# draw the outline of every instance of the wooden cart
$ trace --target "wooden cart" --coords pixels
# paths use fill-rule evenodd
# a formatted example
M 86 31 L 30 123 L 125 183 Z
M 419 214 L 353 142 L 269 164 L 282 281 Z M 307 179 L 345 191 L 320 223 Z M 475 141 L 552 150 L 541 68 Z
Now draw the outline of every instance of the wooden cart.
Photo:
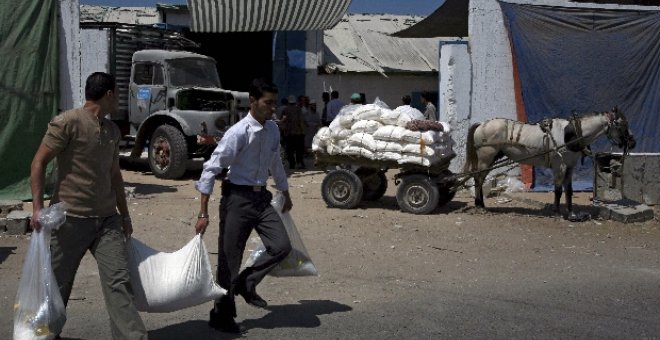
M 400 164 L 395 161 L 381 161 L 371 160 L 363 157 L 340 155 L 330 155 L 322 153 L 316 153 L 316 167 L 323 169 L 328 169 L 322 184 L 322 196 L 328 207 L 348 209 L 355 208 L 362 200 L 369 201 L 375 201 L 381 198 L 387 190 L 388 181 L 384 173 L 389 169 L 397 169 L 401 171 L 395 175 L 395 183 L 398 187 L 396 194 L 397 203 L 403 211 L 415 214 L 427 214 L 452 200 L 455 194 L 456 177 L 448 168 L 452 157 L 448 157 L 445 161 L 433 165 L 429 167 L 411 164 Z

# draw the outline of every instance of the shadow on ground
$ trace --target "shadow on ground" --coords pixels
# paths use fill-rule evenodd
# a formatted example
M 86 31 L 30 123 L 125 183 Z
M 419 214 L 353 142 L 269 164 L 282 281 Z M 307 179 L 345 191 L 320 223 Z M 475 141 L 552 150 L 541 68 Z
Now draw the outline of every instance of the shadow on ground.
M 384 196 L 376 201 L 364 201 L 360 202 L 357 208 L 362 209 L 378 208 L 397 211 L 401 210 L 397 201 L 396 197 L 392 196 Z M 441 206 L 436 207 L 430 214 L 448 214 L 455 211 L 460 210 L 467 206 L 467 203 L 458 201 L 451 201 L 446 204 Z
M 120 165 L 121 169 L 138 172 L 140 172 L 146 175 L 153 175 L 149 166 L 148 160 L 145 158 L 141 158 L 137 159 L 124 156 L 120 156 Z M 188 160 L 186 167 L 187 169 L 183 176 L 177 180 L 187 181 L 190 180 L 195 180 L 199 179 L 201 172 L 203 164 L 203 159 L 194 159 L 192 160 Z
M 553 208 L 553 204 L 546 204 L 542 207 L 535 207 L 531 208 L 525 207 L 509 207 L 495 206 L 487 207 L 485 212 L 481 211 L 481 213 L 504 214 L 513 214 L 529 216 L 543 217 L 556 218 Z M 573 211 L 577 214 L 589 214 L 591 219 L 598 217 L 599 213 L 599 208 L 594 206 L 573 204 Z M 567 219 L 567 212 L 564 204 L 561 206 L 562 212 L 562 218 Z
M 15 249 L 16 251 L 17 247 L 0 247 L 0 264 L 4 262 L 9 256 L 15 254 Z
M 176 324 L 167 326 L 160 329 L 149 331 L 148 334 L 149 339 L 167 340 L 196 339 L 231 339 L 240 338 L 242 335 L 225 333 L 220 332 L 208 326 L 208 320 L 192 320 Z
M 349 306 L 328 300 L 301 300 L 298 304 L 294 304 L 275 306 L 270 306 L 267 308 L 270 312 L 264 316 L 258 319 L 247 319 L 241 322 L 241 326 L 247 330 L 257 328 L 265 329 L 284 328 L 312 328 L 320 326 L 321 322 L 317 316 L 339 312 L 347 312 L 353 309 Z
M 312 328 L 320 326 L 321 322 L 317 316 L 339 312 L 346 312 L 353 309 L 349 306 L 332 301 L 326 300 L 302 300 L 297 304 L 293 304 L 277 306 L 268 306 L 269 313 L 258 319 L 246 319 L 239 324 L 249 335 L 249 330 L 258 328 L 263 329 L 286 328 Z M 207 320 L 192 320 L 164 327 L 160 329 L 149 331 L 149 338 L 161 340 L 198 339 L 231 339 L 240 338 L 242 335 L 234 335 L 217 331 L 209 327 Z
M 167 185 L 163 185 L 142 183 L 124 182 L 125 187 L 131 187 L 135 188 L 133 192 L 136 195 L 148 195 L 161 193 L 172 192 L 176 192 L 178 189 L 175 187 Z

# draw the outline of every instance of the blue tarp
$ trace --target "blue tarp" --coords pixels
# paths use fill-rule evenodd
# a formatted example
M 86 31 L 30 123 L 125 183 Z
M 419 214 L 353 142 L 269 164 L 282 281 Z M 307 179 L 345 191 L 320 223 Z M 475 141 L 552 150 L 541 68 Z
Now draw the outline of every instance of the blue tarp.
M 660 11 L 617 10 L 588 8 L 569 8 L 513 4 L 500 1 L 518 69 L 524 106 L 529 122 L 536 122 L 544 118 L 557 117 L 569 117 L 574 111 L 578 114 L 596 111 L 605 111 L 617 106 L 625 113 L 637 142 L 634 152 L 660 152 Z M 577 169 L 574 179 L 574 189 L 579 190 L 591 189 L 593 185 L 593 166 L 590 159 Z M 535 168 L 534 190 L 546 190 L 552 188 L 552 176 L 549 169 Z M 604 136 L 591 145 L 594 151 L 620 151 L 609 143 Z

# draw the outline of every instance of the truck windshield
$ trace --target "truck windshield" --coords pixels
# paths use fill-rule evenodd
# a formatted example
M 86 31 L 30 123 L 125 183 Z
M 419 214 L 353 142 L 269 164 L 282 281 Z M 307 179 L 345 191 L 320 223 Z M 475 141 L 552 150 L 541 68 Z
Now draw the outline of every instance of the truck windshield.
M 220 87 L 220 82 L 215 65 L 212 61 L 201 59 L 177 59 L 168 61 L 170 70 L 170 81 L 172 86 L 179 87 Z

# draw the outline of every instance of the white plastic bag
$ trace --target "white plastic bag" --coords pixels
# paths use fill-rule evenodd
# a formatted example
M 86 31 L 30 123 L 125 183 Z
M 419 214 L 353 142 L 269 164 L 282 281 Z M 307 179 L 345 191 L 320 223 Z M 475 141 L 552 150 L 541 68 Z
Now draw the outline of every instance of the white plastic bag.
M 29 246 L 24 264 L 14 307 L 14 340 L 33 339 L 43 340 L 52 339 L 61 332 L 66 320 L 65 309 L 51 265 L 50 241 L 52 230 L 56 230 L 65 222 L 65 212 L 61 202 L 41 210 L 39 220 L 42 227 L 40 231 L 32 233 Z
M 282 220 L 285 227 L 291 243 L 292 249 L 288 256 L 277 265 L 268 275 L 279 277 L 312 276 L 319 276 L 318 272 L 311 259 L 303 243 L 292 218 L 289 212 L 282 213 L 282 209 L 284 204 L 284 197 L 279 191 L 274 197 L 271 204 Z M 246 267 L 253 265 L 257 260 L 266 250 L 260 238 L 256 238 L 256 245 L 245 264 Z
M 197 305 L 220 297 L 227 292 L 215 283 L 207 251 L 200 234 L 198 234 L 180 250 L 170 253 L 156 251 L 133 237 L 128 241 L 128 259 L 130 275 L 135 297 L 136 308 L 140 311 L 151 312 L 155 313 L 170 312 Z

